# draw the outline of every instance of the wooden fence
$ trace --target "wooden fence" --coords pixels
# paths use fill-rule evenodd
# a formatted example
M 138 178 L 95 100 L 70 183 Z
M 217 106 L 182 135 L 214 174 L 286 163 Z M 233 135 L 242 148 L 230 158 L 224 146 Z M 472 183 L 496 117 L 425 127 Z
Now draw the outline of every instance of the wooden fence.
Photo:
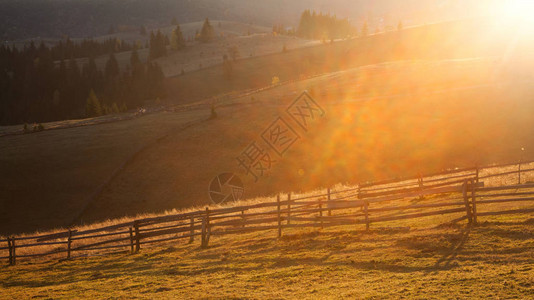
M 274 230 L 280 238 L 284 229 L 291 228 L 340 226 L 347 225 L 362 225 L 368 230 L 372 224 L 441 215 L 453 215 L 452 223 L 464 220 L 476 225 L 479 217 L 507 214 L 532 213 L 534 208 L 518 208 L 503 210 L 484 209 L 498 203 L 534 203 L 534 183 L 522 183 L 534 170 L 531 162 L 517 164 L 452 170 L 434 174 L 369 183 L 362 183 L 353 188 L 334 191 L 328 188 L 324 194 L 296 197 L 292 195 L 279 195 L 270 202 L 224 208 L 209 209 L 173 215 L 142 219 L 89 230 L 72 230 L 51 234 L 18 237 L 12 236 L 0 240 L 0 259 L 8 260 L 10 265 L 15 265 L 17 259 L 53 256 L 63 259 L 70 259 L 79 256 L 86 256 L 93 252 L 126 251 L 137 252 L 145 245 L 183 239 L 190 243 L 199 238 L 201 247 L 207 247 L 212 236 L 268 230 Z M 506 183 L 489 184 L 495 177 Z M 511 179 L 514 183 L 508 184 Z

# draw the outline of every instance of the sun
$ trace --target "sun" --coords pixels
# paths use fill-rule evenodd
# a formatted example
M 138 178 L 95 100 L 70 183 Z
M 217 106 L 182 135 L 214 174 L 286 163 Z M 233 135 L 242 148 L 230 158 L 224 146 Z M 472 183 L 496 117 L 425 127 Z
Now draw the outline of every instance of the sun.
M 534 0 L 510 0 L 508 1 L 503 1 L 498 5 L 496 13 L 502 17 L 505 21 L 518 24 L 534 27 Z

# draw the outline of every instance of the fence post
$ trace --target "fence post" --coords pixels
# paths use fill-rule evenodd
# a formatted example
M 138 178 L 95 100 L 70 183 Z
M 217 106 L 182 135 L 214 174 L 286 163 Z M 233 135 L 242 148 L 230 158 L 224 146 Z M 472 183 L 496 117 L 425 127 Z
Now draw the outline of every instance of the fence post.
M 282 235 L 282 231 L 281 216 L 281 209 L 280 200 L 280 196 L 278 193 L 277 198 L 277 211 L 278 229 L 278 237 L 279 239 Z
M 205 244 L 206 248 L 208 245 L 211 233 L 211 229 L 209 216 L 210 212 L 209 211 L 209 207 L 206 207 L 206 231 Z
M 67 243 L 67 259 L 70 259 L 71 257 L 71 250 L 72 238 L 71 240 L 72 236 L 72 230 L 69 229 L 69 233 Z
M 465 180 L 462 187 L 462 192 L 463 194 L 466 211 L 466 213 L 468 220 L 469 224 L 473 223 L 472 222 L 472 218 L 470 204 L 468 199 L 469 197 L 467 192 L 468 184 L 467 185 L 468 181 L 466 180 Z
M 419 185 L 419 189 L 421 193 L 423 192 L 424 188 L 423 181 L 423 177 L 421 173 L 420 172 L 418 181 Z M 421 195 L 419 197 L 420 200 L 423 200 L 425 196 Z
M 362 197 L 361 196 L 361 187 L 360 183 L 358 183 L 357 194 L 357 198 L 359 201 Z M 364 208 L 362 207 L 364 206 L 360 207 L 360 211 Z
M 206 247 L 206 216 L 202 217 L 202 221 L 201 238 L 201 247 L 204 248 Z
M 328 203 L 327 205 L 329 209 L 328 212 L 328 216 L 331 216 L 331 202 L 330 204 L 331 198 L 331 190 L 329 187 L 327 190 L 327 199 Z
M 136 250 L 134 251 L 139 252 L 140 250 L 140 237 L 139 226 L 137 221 L 134 221 L 135 238 L 136 242 Z
M 521 183 L 521 161 L 519 161 L 518 168 L 518 185 L 522 184 Z
M 369 203 L 366 199 L 364 202 L 364 203 L 365 223 L 366 221 L 366 231 L 369 231 L 370 227 L 369 218 L 368 209 Z
M 189 244 L 193 243 L 194 239 L 194 226 L 195 220 L 194 222 L 194 217 L 191 217 L 190 220 L 190 235 Z
M 14 237 L 11 238 L 12 250 L 12 265 L 16 265 L 16 238 Z
M 288 202 L 287 209 L 288 209 L 287 216 L 287 222 L 288 226 L 290 224 L 291 212 L 291 193 L 288 193 L 287 200 L 288 198 Z
M 133 231 L 132 227 L 129 228 L 130 240 L 131 252 L 133 255 L 134 251 L 134 246 Z
M 319 216 L 321 228 L 325 228 L 323 226 L 323 212 L 322 199 L 323 198 L 319 197 Z
M 474 180 L 471 180 L 471 190 L 472 208 L 473 222 L 476 226 L 477 222 L 477 217 L 476 198 L 476 184 Z
M 476 183 L 480 182 L 479 181 L 479 168 L 477 164 L 476 169 Z
M 9 265 L 13 265 L 13 253 L 12 248 L 11 239 L 12 238 L 8 237 L 7 238 L 9 253 Z

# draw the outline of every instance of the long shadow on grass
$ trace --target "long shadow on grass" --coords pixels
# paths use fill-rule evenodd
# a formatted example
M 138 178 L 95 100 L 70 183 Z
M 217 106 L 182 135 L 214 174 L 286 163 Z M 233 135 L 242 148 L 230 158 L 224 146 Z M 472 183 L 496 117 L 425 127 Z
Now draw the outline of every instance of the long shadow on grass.
M 433 267 L 437 270 L 446 268 L 444 269 L 450 268 L 452 261 L 456 258 L 468 239 L 471 231 L 471 227 L 469 224 L 466 228 L 462 229 L 459 233 L 457 242 L 453 245 L 449 252 L 439 259 Z
M 23 280 L 13 277 L 0 285 L 4 287 L 20 286 L 25 287 L 36 287 L 49 286 L 79 282 L 91 282 L 124 276 L 151 276 L 155 277 L 204 275 L 222 272 L 233 274 L 242 274 L 248 272 L 263 274 L 272 273 L 264 276 L 280 276 L 284 273 L 316 267 L 342 271 L 351 268 L 398 273 L 425 272 L 438 272 L 455 268 L 464 262 L 475 262 L 489 265 L 512 264 L 528 265 L 534 263 L 531 253 L 533 248 L 532 227 L 533 222 L 529 221 L 516 224 L 500 223 L 496 225 L 485 223 L 478 227 L 458 226 L 419 230 L 395 229 L 375 229 L 370 231 L 322 230 L 292 234 L 287 234 L 280 239 L 270 238 L 255 238 L 229 242 L 213 240 L 209 249 L 171 247 L 132 255 L 116 255 L 84 264 L 67 262 L 42 267 L 38 272 L 46 275 Z M 179 257 L 186 258 L 183 262 Z

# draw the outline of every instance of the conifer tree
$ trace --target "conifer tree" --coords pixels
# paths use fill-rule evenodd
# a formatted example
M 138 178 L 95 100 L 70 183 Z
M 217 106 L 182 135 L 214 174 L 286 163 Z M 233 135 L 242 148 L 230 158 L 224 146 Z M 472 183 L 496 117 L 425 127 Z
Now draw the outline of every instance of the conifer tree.
M 97 117 L 102 115 L 102 108 L 98 99 L 96 95 L 93 90 L 94 89 L 91 89 L 86 103 L 86 116 L 89 117 Z
M 185 40 L 182 33 L 181 29 L 179 25 L 177 25 L 175 29 L 172 31 L 170 43 L 171 49 L 175 50 L 179 50 L 185 48 L 186 44 L 185 45 Z
M 130 64 L 132 67 L 132 68 L 138 64 L 142 63 L 139 57 L 138 53 L 136 49 L 134 49 L 131 53 L 130 60 Z
M 120 113 L 120 111 L 116 103 L 117 102 L 113 102 L 111 109 L 114 114 Z
M 109 56 L 107 63 L 106 61 L 105 70 L 105 74 L 107 78 L 114 78 L 119 75 L 119 67 L 118 62 L 115 57 L 113 53 L 112 52 Z
M 206 18 L 202 27 L 199 38 L 201 42 L 209 42 L 213 39 L 215 35 L 214 30 L 211 24 L 210 23 L 208 18 Z

